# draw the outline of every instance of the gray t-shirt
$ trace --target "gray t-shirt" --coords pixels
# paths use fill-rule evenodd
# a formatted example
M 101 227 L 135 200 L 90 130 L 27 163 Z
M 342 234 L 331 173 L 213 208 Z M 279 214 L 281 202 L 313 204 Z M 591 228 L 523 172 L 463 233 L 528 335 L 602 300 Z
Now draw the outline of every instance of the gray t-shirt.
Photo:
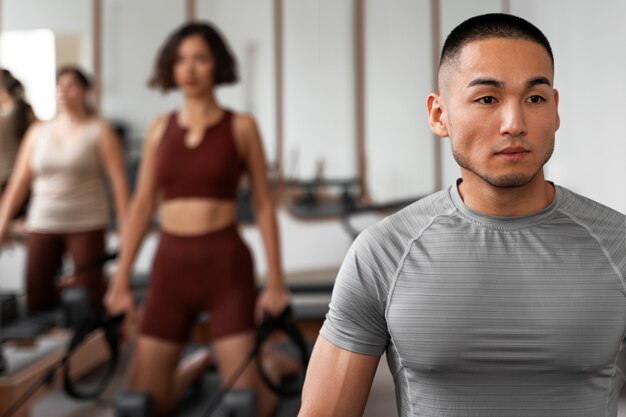
M 513 416 L 578 417 L 616 417 L 619 392 L 625 379 L 626 367 L 624 344 L 626 329 L 626 221 L 624 215 L 558 186 L 554 203 L 542 211 L 525 217 L 505 218 L 483 215 L 466 207 L 454 186 L 419 201 L 364 231 L 354 242 L 339 272 L 328 314 L 320 335 L 338 347 L 357 353 L 380 356 L 385 350 L 394 379 L 400 416 L 449 417 L 509 417 Z

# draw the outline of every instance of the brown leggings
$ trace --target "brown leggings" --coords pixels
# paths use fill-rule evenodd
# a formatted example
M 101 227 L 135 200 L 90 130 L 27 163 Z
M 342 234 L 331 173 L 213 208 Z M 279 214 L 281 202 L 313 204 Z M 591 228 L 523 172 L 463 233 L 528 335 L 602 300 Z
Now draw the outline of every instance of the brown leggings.
M 172 235 L 162 231 L 151 274 L 149 288 L 141 331 L 142 334 L 177 343 L 185 343 L 190 335 L 190 330 L 199 312 L 208 311 L 210 315 L 209 331 L 213 339 L 254 329 L 254 310 L 256 295 L 252 257 L 247 247 L 240 237 L 235 225 L 203 235 L 187 237 Z
M 56 286 L 55 279 L 62 262 L 63 255 L 67 251 L 71 256 L 74 266 L 80 268 L 105 254 L 104 229 L 84 232 L 68 233 L 50 233 L 28 232 L 27 239 L 26 294 L 28 310 L 32 312 L 49 309 L 58 306 L 60 293 Z M 87 289 L 91 305 L 96 308 L 101 308 L 104 291 L 103 271 L 101 267 L 96 267 L 75 276 L 78 285 Z

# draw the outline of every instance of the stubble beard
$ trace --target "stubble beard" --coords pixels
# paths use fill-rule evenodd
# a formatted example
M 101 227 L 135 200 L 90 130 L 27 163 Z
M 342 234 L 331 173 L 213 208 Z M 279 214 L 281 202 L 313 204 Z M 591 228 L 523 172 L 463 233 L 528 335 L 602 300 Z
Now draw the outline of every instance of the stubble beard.
M 549 150 L 545 156 L 543 161 L 537 169 L 532 175 L 527 175 L 519 173 L 506 174 L 498 176 L 492 176 L 481 172 L 473 166 L 467 158 L 456 150 L 452 142 L 451 143 L 452 154 L 455 160 L 460 167 L 469 171 L 476 175 L 484 181 L 494 187 L 499 188 L 517 188 L 525 186 L 532 182 L 533 180 L 542 169 L 543 167 L 550 159 L 554 150 L 554 144 Z

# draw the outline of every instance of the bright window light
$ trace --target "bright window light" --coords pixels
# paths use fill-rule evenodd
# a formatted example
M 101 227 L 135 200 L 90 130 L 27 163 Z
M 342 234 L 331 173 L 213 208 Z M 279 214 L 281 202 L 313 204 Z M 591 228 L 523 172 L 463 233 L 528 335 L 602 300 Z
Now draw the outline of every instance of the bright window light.
M 25 88 L 27 100 L 31 103 L 36 114 L 41 120 L 49 120 L 54 117 L 56 111 L 55 88 L 55 75 L 56 69 L 55 54 L 55 35 L 51 30 L 37 29 L 38 30 L 3 31 L 0 37 L 0 66 L 9 70 L 18 79 L 22 82 Z

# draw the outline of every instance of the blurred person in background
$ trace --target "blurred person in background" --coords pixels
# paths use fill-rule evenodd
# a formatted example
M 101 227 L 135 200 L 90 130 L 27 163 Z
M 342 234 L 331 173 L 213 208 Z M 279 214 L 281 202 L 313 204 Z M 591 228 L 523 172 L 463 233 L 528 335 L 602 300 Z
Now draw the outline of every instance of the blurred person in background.
M 110 210 L 105 180 L 105 174 L 110 183 L 114 202 L 118 231 L 122 231 L 128 199 L 128 189 L 121 145 L 117 134 L 94 110 L 89 100 L 91 81 L 79 67 L 65 66 L 58 71 L 56 81 L 57 114 L 51 121 L 34 123 L 27 131 L 0 207 L 0 244 L 9 242 L 9 222 L 31 191 L 31 197 L 26 224 L 27 236 L 26 295 L 28 311 L 33 312 L 52 308 L 58 305 L 59 295 L 55 279 L 65 253 L 69 253 L 76 269 L 105 256 L 105 234 L 110 222 Z M 101 308 L 104 288 L 102 267 L 96 267 L 75 276 L 75 283 L 87 289 L 92 307 Z

